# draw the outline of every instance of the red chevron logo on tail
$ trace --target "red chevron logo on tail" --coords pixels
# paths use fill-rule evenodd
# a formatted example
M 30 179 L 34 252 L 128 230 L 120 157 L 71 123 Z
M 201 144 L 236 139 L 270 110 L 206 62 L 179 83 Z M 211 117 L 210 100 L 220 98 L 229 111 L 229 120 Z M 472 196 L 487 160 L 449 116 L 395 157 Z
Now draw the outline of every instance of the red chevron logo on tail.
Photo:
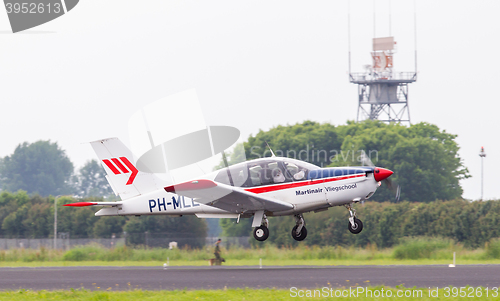
M 121 157 L 119 158 L 103 159 L 102 162 L 116 175 L 124 173 L 128 173 L 131 172 L 131 175 L 128 180 L 126 184 L 127 185 L 129 185 L 133 183 L 138 173 L 138 171 L 132 163 L 125 157 Z

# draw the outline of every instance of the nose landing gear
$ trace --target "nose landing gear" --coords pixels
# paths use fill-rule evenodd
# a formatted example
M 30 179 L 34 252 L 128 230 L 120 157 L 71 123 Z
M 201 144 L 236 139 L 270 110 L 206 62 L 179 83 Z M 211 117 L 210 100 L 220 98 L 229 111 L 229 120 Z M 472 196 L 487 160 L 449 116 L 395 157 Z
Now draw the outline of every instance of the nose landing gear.
M 349 211 L 350 216 L 349 219 L 348 228 L 350 232 L 354 234 L 358 234 L 362 231 L 363 227 L 363 223 L 358 219 L 356 217 L 356 213 L 355 209 L 351 207 L 351 204 L 349 204 L 345 206 Z

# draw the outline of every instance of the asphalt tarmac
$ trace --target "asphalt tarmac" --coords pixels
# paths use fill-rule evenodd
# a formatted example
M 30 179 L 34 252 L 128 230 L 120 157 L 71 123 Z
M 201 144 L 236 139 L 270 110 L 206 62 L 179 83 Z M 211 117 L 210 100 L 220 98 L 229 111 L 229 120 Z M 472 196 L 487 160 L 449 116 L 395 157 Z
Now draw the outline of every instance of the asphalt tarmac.
M 422 288 L 451 286 L 456 287 L 468 286 L 500 287 L 500 265 L 466 265 L 452 268 L 442 265 L 430 266 L 340 266 L 330 267 L 292 266 L 282 267 L 265 266 L 261 268 L 252 266 L 236 267 L 232 266 L 210 267 L 150 267 L 49 267 L 27 268 L 0 268 L 0 290 L 16 290 L 20 289 L 41 290 L 53 290 L 75 288 L 83 288 L 93 290 L 122 290 L 137 289 L 154 290 L 209 289 L 238 288 L 277 288 L 288 289 L 292 287 L 312 289 L 328 286 L 335 288 L 341 287 L 386 285 L 393 287 L 399 285 Z

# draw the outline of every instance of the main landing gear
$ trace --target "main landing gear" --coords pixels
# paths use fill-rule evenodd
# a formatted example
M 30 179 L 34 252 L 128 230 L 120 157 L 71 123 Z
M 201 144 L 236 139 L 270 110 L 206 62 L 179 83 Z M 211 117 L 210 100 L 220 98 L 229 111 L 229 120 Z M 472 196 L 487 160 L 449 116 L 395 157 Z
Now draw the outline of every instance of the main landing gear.
M 349 219 L 348 228 L 350 232 L 354 234 L 358 234 L 362 231 L 363 227 L 363 223 L 360 220 L 356 218 L 356 211 L 351 206 L 351 204 L 346 205 L 346 207 L 349 211 L 350 216 Z
M 305 227 L 305 222 L 303 218 L 302 214 L 297 214 L 299 215 L 295 215 L 296 225 L 297 226 L 294 226 L 291 232 L 292 237 L 296 240 L 299 241 L 300 241 L 304 240 L 307 236 L 307 230 Z
M 258 227 L 255 227 L 253 233 L 254 238 L 259 241 L 265 241 L 269 236 L 268 221 L 264 214 L 262 225 Z
M 302 215 L 303 214 L 298 214 L 294 216 L 296 223 L 291 232 L 292 237 L 297 241 L 303 241 L 307 236 L 307 230 L 305 226 L 306 224 Z M 356 218 L 356 212 L 354 208 L 349 204 L 345 205 L 349 212 L 349 219 L 348 228 L 351 233 L 355 234 L 359 234 L 363 228 L 363 224 L 360 220 Z M 268 221 L 265 214 L 261 215 L 262 219 L 262 223 L 259 227 L 255 227 L 253 233 L 254 238 L 259 241 L 265 241 L 269 236 Z
M 291 232 L 292 237 L 296 240 L 300 241 L 304 240 L 307 236 L 307 230 L 305 227 L 305 222 L 303 218 L 302 214 L 295 215 L 296 224 L 293 228 Z M 256 240 L 261 241 L 265 241 L 269 236 L 268 221 L 264 214 L 261 226 L 254 228 L 253 235 Z
M 253 234 L 255 239 L 259 241 L 265 241 L 269 236 L 269 230 L 267 226 L 262 225 L 259 227 L 254 228 Z

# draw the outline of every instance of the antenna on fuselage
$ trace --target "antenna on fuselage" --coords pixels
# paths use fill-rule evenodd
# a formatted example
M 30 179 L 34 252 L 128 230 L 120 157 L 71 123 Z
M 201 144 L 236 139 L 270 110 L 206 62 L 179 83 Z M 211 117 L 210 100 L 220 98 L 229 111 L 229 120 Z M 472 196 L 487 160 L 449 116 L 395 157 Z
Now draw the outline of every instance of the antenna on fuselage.
M 270 151 L 272 155 L 272 157 L 276 157 L 273 151 L 267 141 L 265 141 L 266 144 Z

